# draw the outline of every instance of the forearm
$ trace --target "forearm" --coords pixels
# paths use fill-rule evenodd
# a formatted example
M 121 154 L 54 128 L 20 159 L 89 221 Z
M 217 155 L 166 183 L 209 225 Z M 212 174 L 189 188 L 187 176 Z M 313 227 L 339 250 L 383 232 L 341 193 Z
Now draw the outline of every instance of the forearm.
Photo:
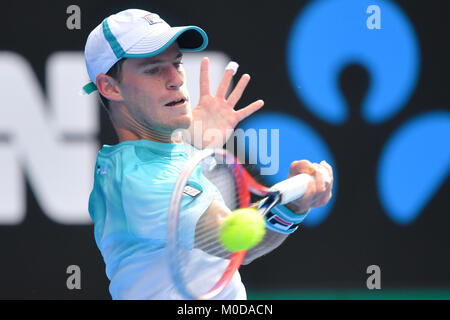
M 272 228 L 267 228 L 267 221 L 266 224 L 266 232 L 264 237 L 262 241 L 255 247 L 248 251 L 244 259 L 243 264 L 248 264 L 260 257 L 272 251 L 283 243 L 289 235 L 289 233 L 279 232 L 272 230 Z M 289 203 L 285 206 L 291 210 L 297 212 L 297 214 L 302 215 L 302 213 L 307 213 L 309 209 L 301 208 L 292 204 L 293 203 Z M 260 202 L 251 205 L 256 208 Z
M 272 230 L 266 228 L 266 232 L 262 241 L 258 245 L 251 249 L 247 251 L 246 255 L 242 263 L 245 265 L 250 263 L 256 259 L 274 250 L 284 242 L 288 236 L 288 234 L 279 233 Z M 253 204 L 249 207 L 258 208 L 259 202 Z
M 247 252 L 243 261 L 242 264 L 246 265 L 250 263 L 256 259 L 272 251 L 279 246 L 285 241 L 288 236 L 288 234 L 279 233 L 266 228 L 266 232 L 262 241 L 256 246 L 248 251 Z
M 266 228 L 266 231 L 263 240 L 256 246 L 252 249 L 248 250 L 243 261 L 243 264 L 248 264 L 258 258 L 270 252 L 283 243 L 288 236 L 288 234 L 279 233 Z M 217 238 L 213 238 L 208 242 L 202 242 L 196 241 L 195 247 L 215 256 L 223 258 L 229 258 L 230 252 L 225 249 L 219 249 L 221 246 Z M 219 217 L 206 214 L 202 216 L 197 227 L 196 238 L 202 238 L 201 234 L 198 230 L 204 230 L 204 228 L 216 230 L 211 232 L 211 234 L 216 234 L 225 216 Z
M 195 247 L 213 255 L 223 258 L 229 258 L 230 252 L 223 248 L 221 249 L 217 249 L 222 247 L 219 242 L 218 237 L 211 238 L 210 241 L 196 241 L 203 238 L 201 234 L 203 230 L 209 230 L 210 234 L 217 234 L 221 224 L 232 213 L 222 202 L 213 201 L 210 206 L 197 223 L 196 234 L 196 240 Z M 248 250 L 242 264 L 248 264 L 258 258 L 272 251 L 283 243 L 289 234 L 274 231 L 266 227 L 266 231 L 264 237 L 260 243 L 252 249 Z M 258 207 L 259 202 L 251 205 L 250 207 Z

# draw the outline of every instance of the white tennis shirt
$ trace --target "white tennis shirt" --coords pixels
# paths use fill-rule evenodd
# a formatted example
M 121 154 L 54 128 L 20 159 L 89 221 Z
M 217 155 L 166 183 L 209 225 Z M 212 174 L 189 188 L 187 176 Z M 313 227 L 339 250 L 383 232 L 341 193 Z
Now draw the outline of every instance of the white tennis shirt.
M 114 146 L 104 145 L 98 154 L 95 170 L 94 186 L 89 199 L 89 212 L 94 224 L 95 241 L 104 259 L 107 277 L 110 281 L 109 291 L 113 299 L 185 299 L 177 290 L 170 275 L 166 246 L 167 238 L 167 214 L 172 191 L 178 176 L 189 157 L 186 149 L 189 145 L 160 143 L 147 140 L 124 141 Z M 197 221 L 218 194 L 217 190 L 202 174 L 200 168 L 191 175 L 191 179 L 203 189 L 197 197 L 182 195 L 180 222 L 191 232 L 186 233 L 186 243 L 193 243 Z M 237 271 L 229 285 L 216 299 L 246 299 L 246 290 Z M 226 261 L 206 254 L 195 248 L 192 254 L 205 256 L 196 266 L 199 276 L 205 270 L 223 265 Z M 202 285 L 212 287 L 214 279 L 199 279 L 188 281 L 194 285 Z

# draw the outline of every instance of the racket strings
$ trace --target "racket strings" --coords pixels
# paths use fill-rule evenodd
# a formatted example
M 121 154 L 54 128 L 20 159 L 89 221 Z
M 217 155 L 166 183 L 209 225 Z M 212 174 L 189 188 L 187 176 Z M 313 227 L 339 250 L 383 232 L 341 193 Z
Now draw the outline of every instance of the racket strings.
M 223 164 L 218 164 L 212 169 L 204 173 L 208 180 L 214 184 L 220 193 L 227 207 L 231 210 L 239 208 L 241 204 L 246 205 L 249 201 L 249 197 L 243 197 L 242 195 L 247 188 L 244 181 L 239 173 L 240 168 Z M 220 242 L 218 236 L 221 221 L 215 221 L 211 224 L 205 224 L 197 228 L 196 231 L 195 246 L 205 251 L 209 254 L 223 258 L 228 259 L 231 257 L 231 252 L 224 248 Z M 241 202 L 246 201 L 246 203 Z
M 194 239 L 192 245 L 183 246 L 180 243 L 175 251 L 178 271 L 183 282 L 188 291 L 194 296 L 199 296 L 210 290 L 220 279 L 230 264 L 234 259 L 238 259 L 238 255 L 232 253 L 222 246 L 218 236 L 221 223 L 225 217 L 220 217 L 216 219 L 208 219 L 202 216 L 196 226 Z M 249 186 L 243 173 L 242 166 L 235 163 L 230 165 L 218 161 L 212 166 L 210 157 L 200 163 L 204 174 L 209 181 L 217 188 L 224 203 L 231 211 L 241 207 L 247 207 L 250 203 L 251 199 L 249 191 Z M 193 231 L 184 227 L 183 223 L 179 223 L 177 233 L 180 235 Z

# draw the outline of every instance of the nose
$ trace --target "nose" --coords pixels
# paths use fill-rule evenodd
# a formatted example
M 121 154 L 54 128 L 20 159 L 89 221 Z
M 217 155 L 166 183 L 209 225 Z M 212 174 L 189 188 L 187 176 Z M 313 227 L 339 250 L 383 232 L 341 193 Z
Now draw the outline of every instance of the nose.
M 184 72 L 181 70 L 172 65 L 169 65 L 166 70 L 167 74 L 167 81 L 166 83 L 167 89 L 171 90 L 178 89 L 184 84 Z

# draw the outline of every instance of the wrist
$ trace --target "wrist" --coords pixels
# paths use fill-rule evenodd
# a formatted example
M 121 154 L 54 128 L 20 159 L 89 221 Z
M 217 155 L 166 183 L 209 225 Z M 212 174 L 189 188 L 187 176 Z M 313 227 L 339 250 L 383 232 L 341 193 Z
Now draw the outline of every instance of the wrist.
M 279 233 L 288 234 L 292 233 L 297 230 L 299 225 L 306 217 L 310 210 L 306 210 L 305 212 L 299 214 L 294 212 L 286 206 L 282 205 L 277 205 L 270 210 L 270 212 L 267 212 L 265 216 L 266 224 L 266 228 Z M 263 202 L 259 205 L 262 206 Z
M 302 215 L 300 214 L 304 214 L 310 211 L 312 209 L 309 207 L 299 206 L 294 204 L 291 202 L 284 205 L 286 207 L 295 214 Z

